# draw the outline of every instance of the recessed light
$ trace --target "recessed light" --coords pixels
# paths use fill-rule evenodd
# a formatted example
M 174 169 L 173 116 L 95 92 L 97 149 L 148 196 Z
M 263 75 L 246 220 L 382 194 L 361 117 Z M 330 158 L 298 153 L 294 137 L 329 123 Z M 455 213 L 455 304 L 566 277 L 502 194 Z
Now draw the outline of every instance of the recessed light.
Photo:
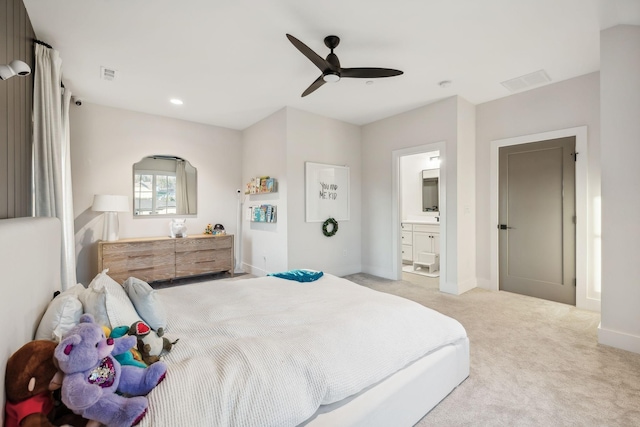
M 451 86 L 452 82 L 449 80 L 445 80 L 438 83 L 438 85 L 442 88 L 447 88 Z
M 179 99 L 175 98 L 174 98 L 170 100 L 171 103 L 175 105 L 183 105 L 183 101 Z
M 373 85 L 374 83 L 374 81 L 372 80 L 368 80 L 364 83 L 367 85 Z

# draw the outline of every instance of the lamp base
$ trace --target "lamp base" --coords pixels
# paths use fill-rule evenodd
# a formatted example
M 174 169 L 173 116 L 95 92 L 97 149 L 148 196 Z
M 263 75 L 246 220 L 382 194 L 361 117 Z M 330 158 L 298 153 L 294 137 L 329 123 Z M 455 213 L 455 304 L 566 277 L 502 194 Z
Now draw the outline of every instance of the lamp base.
M 103 241 L 114 241 L 118 240 L 119 228 L 119 223 L 118 219 L 117 212 L 105 212 L 104 217 L 103 237 Z

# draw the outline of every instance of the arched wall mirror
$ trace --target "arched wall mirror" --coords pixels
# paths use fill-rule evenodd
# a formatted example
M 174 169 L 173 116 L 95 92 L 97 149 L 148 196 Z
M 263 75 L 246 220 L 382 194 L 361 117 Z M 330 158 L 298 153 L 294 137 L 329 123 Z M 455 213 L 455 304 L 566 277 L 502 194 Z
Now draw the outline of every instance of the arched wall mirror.
M 134 202 L 133 211 L 135 217 L 190 215 L 197 215 L 197 170 L 186 160 L 175 156 L 165 155 L 154 155 L 143 158 L 140 162 L 133 164 L 133 198 Z

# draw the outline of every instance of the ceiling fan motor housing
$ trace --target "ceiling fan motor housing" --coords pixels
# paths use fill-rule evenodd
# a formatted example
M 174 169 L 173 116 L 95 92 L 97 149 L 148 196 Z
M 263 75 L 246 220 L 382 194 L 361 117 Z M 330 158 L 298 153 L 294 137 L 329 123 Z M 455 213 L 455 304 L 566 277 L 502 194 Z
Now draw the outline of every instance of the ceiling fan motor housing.
M 327 56 L 326 60 L 329 65 L 327 69 L 323 71 L 323 80 L 327 82 L 335 82 L 339 81 L 341 76 L 340 73 L 340 62 L 336 54 L 332 52 Z M 328 36 L 331 37 L 338 37 L 334 36 Z M 326 38 L 325 41 L 326 44 Z

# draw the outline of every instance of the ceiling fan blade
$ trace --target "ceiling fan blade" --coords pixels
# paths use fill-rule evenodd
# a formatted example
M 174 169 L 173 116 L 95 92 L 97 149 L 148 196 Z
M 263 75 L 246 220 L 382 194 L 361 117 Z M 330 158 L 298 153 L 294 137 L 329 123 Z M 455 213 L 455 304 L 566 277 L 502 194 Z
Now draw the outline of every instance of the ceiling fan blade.
M 376 78 L 397 76 L 403 74 L 403 72 L 399 70 L 382 68 L 369 68 L 365 67 L 363 68 L 342 68 L 340 74 L 341 72 L 341 77 L 360 78 Z
M 301 97 L 304 97 L 310 94 L 320 87 L 325 84 L 325 80 L 324 80 L 322 75 L 317 79 L 302 93 Z
M 302 42 L 290 34 L 286 34 L 287 37 L 292 44 L 312 62 L 322 71 L 326 70 L 330 66 L 325 59 L 324 59 L 317 54 Z

